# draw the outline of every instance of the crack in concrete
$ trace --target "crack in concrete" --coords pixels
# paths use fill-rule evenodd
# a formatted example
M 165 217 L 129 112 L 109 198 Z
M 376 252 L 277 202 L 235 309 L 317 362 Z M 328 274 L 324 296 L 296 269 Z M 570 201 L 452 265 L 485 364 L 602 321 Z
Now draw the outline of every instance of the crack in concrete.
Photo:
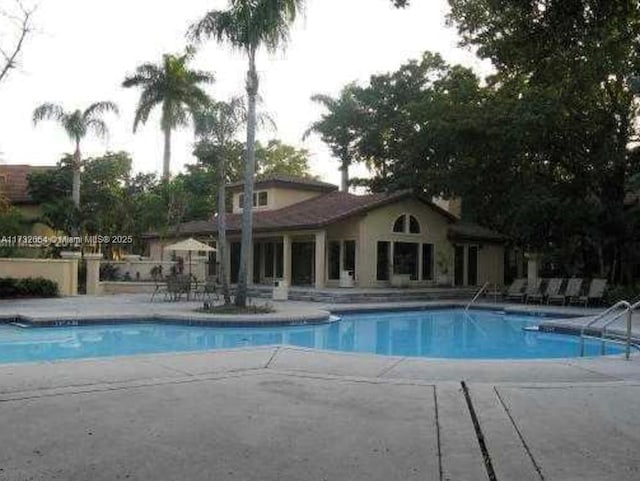
M 625 378 L 611 375 L 597 371 L 593 369 L 590 369 L 570 362 L 566 364 L 573 368 L 579 369 L 583 371 L 588 372 L 592 374 L 596 374 L 610 379 L 616 381 L 625 381 Z M 608 381 L 603 381 L 606 382 Z
M 444 477 L 444 473 L 442 459 L 441 433 L 438 404 L 437 389 L 436 385 L 433 385 L 434 406 L 435 412 L 436 434 L 437 451 L 438 463 L 439 481 L 443 481 Z
M 535 469 L 539 476 L 541 481 L 545 481 L 545 477 L 540 466 L 534 457 L 532 452 L 521 431 L 515 420 L 502 397 L 499 392 L 496 386 L 494 386 L 493 389 L 499 401 L 506 413 L 520 440 Z
M 461 381 L 462 390 L 474 428 L 485 466 L 489 481 L 498 481 L 496 476 L 491 457 L 486 444 L 483 432 L 472 401 L 468 387 L 465 381 Z
M 118 383 L 93 384 L 94 388 L 89 389 L 71 390 L 60 392 L 61 390 L 70 389 L 65 387 L 45 388 L 35 391 L 59 391 L 55 392 L 27 395 L 20 397 L 0 398 L 0 404 L 19 401 L 58 397 L 63 396 L 122 391 L 162 386 L 188 384 L 202 382 L 213 382 L 227 379 L 231 379 L 254 375 L 262 375 L 263 368 L 253 368 L 232 372 L 228 372 L 223 375 L 217 376 L 192 376 L 185 379 L 166 378 L 155 382 L 144 383 L 132 385 L 115 386 Z M 13 394 L 19 394 L 26 391 L 20 391 Z
M 422 387 L 433 387 L 435 383 L 418 381 L 416 382 L 398 379 L 380 378 L 352 377 L 336 374 L 323 374 L 310 372 L 301 370 L 299 371 L 276 369 L 269 369 L 267 372 L 284 376 L 296 377 L 306 379 L 317 379 L 331 381 L 349 382 L 374 385 L 390 385 L 399 386 Z
M 375 377 L 380 378 L 384 376 L 394 369 L 399 365 L 407 359 L 405 358 L 401 358 L 382 369 L 378 375 Z
M 264 369 L 269 369 L 272 363 L 278 355 L 282 349 L 282 347 L 281 346 L 277 346 L 274 350 L 274 351 L 264 366 Z

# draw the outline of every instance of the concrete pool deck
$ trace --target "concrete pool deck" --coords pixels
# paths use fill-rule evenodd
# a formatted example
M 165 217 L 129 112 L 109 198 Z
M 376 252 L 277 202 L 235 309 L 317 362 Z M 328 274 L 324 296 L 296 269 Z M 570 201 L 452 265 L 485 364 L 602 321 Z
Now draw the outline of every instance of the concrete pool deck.
M 223 351 L 0 365 L 0 480 L 113 480 L 118 479 L 193 480 L 461 480 L 636 480 L 640 478 L 640 355 L 626 362 L 621 356 L 549 360 L 496 361 L 438 360 L 340 353 L 277 346 Z M 144 315 L 149 306 L 139 297 L 114 297 L 0 302 L 0 317 L 17 314 L 43 319 L 88 313 Z M 333 306 L 301 303 L 277 304 L 280 312 L 296 313 L 306 309 L 328 310 Z M 192 306 L 158 303 L 152 308 L 173 315 Z M 401 303 L 384 307 L 417 307 L 426 303 Z M 365 307 L 340 305 L 340 311 Z M 638 332 L 640 320 L 634 320 L 634 329 Z M 579 317 L 566 322 L 584 323 Z

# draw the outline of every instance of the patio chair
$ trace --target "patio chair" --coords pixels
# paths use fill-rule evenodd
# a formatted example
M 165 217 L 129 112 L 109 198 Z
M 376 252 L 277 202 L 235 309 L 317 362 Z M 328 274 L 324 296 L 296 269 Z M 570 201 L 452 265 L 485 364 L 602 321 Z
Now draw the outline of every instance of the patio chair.
M 153 302 L 156 295 L 164 294 L 164 299 L 166 300 L 169 294 L 166 283 L 161 280 L 163 279 L 155 278 L 154 280 L 155 284 L 155 288 L 153 292 L 151 297 L 150 302 Z
M 191 288 L 191 281 L 189 276 L 181 275 L 176 276 L 172 276 L 167 279 L 167 290 L 171 301 L 180 301 L 183 294 L 189 295 Z
M 512 283 L 508 290 L 504 296 L 505 300 L 519 299 L 523 300 L 523 291 L 525 287 L 526 283 L 526 278 L 516 278 Z
M 522 297 L 521 302 L 528 303 L 530 297 L 532 296 L 539 295 L 541 291 L 542 279 L 537 279 L 532 282 L 527 282 L 527 284 L 524 293 L 522 293 Z
M 582 278 L 572 278 L 567 281 L 567 284 L 565 290 L 563 294 L 549 295 L 547 299 L 547 304 L 558 302 L 559 304 L 564 305 L 569 302 L 573 299 L 579 297 L 583 282 Z
M 606 287 L 607 283 L 607 279 L 592 279 L 588 292 L 584 295 L 579 296 L 571 299 L 571 304 L 584 304 L 585 307 L 587 307 L 591 301 L 602 301 Z
M 527 299 L 527 304 L 530 300 L 532 302 L 537 301 L 542 304 L 546 299 L 548 303 L 549 297 L 553 295 L 557 295 L 562 285 L 563 279 L 557 278 L 553 278 L 546 281 L 546 286 L 542 288 L 536 293 L 529 295 Z
M 205 282 L 201 287 L 197 287 L 194 291 L 194 299 L 198 300 L 199 296 L 203 302 L 214 300 L 215 301 L 219 301 L 219 296 L 217 286 L 217 277 L 208 277 Z

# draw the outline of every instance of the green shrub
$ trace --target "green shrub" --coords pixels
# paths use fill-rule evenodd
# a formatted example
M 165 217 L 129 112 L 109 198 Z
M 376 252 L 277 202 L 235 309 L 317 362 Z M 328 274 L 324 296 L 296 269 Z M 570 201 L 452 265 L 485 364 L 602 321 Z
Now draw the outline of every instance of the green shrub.
M 605 303 L 608 305 L 612 305 L 617 302 L 622 300 L 626 300 L 630 302 L 639 300 L 640 294 L 640 285 L 636 284 L 637 285 L 613 285 L 608 287 L 605 293 Z
M 0 278 L 0 298 L 11 298 L 46 297 L 58 297 L 58 284 L 48 279 L 40 278 L 27 278 L 23 279 L 5 278 Z
M 14 298 L 19 296 L 19 292 L 17 284 L 17 279 L 9 278 L 0 278 L 0 298 Z
M 103 263 L 100 267 L 100 281 L 119 281 L 121 276 L 118 267 L 110 263 Z

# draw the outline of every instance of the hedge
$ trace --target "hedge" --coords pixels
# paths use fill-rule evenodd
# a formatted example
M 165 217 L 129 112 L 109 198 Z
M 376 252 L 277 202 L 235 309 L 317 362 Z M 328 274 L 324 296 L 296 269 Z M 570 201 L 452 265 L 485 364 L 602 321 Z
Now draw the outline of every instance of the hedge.
M 22 279 L 8 278 L 0 278 L 0 298 L 19 298 L 38 297 L 45 298 L 58 296 L 58 286 L 56 282 L 42 278 L 26 278 Z

